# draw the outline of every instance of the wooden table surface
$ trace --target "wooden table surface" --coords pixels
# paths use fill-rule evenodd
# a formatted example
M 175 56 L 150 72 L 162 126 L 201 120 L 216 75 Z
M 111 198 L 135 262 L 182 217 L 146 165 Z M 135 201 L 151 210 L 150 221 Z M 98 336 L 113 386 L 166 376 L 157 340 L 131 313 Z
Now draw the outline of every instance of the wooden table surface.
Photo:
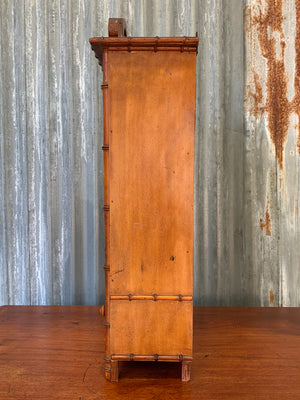
M 78 400 L 127 399 L 175 400 L 196 399 L 265 399 L 295 400 L 300 399 L 300 308 L 194 308 L 194 360 L 192 364 L 192 374 L 190 383 L 181 383 L 179 363 L 130 362 L 120 364 L 120 379 L 118 383 L 110 383 L 103 378 L 104 336 L 103 321 L 98 312 L 99 308 L 95 306 L 32 306 L 5 306 L 0 308 L 0 400 L 67 399 Z

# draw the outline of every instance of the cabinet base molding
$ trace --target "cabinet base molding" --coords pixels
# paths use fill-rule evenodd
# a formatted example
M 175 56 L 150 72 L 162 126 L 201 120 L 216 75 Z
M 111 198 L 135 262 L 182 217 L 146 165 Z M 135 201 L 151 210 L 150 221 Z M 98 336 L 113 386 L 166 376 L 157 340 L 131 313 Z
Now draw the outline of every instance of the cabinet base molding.
M 106 379 L 112 382 L 118 382 L 119 376 L 119 361 L 150 361 L 157 362 L 155 361 L 164 362 L 181 362 L 181 378 L 182 382 L 188 382 L 190 379 L 191 366 L 192 356 L 184 355 L 181 354 L 177 355 L 161 355 L 157 354 L 151 355 L 125 354 L 114 354 L 109 357 L 105 357 L 105 363 L 104 367 Z
M 173 362 L 192 361 L 192 356 L 179 354 L 180 355 L 163 355 L 155 354 L 151 355 L 139 354 L 112 354 L 110 358 L 110 360 L 126 361 L 158 361 Z

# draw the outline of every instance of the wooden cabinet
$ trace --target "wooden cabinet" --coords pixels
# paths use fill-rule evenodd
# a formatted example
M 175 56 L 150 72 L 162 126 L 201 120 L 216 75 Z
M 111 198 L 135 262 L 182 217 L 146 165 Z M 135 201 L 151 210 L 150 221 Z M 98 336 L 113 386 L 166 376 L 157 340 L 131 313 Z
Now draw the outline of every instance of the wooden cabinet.
M 124 360 L 178 361 L 182 363 L 182 380 L 189 381 L 192 356 L 193 326 L 193 187 L 196 60 L 198 37 L 148 38 L 125 37 L 124 20 L 112 18 L 109 23 L 110 38 L 91 38 L 90 42 L 103 70 L 104 150 L 105 188 L 105 233 L 106 259 L 105 263 L 106 283 L 105 312 L 106 339 L 105 360 L 105 376 L 112 381 L 118 380 L 118 362 Z

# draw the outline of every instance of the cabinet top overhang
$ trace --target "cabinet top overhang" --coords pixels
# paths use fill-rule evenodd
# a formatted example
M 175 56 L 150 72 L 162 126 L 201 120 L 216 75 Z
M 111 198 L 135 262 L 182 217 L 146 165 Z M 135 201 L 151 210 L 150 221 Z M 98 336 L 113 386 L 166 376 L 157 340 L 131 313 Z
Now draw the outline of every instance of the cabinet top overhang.
M 90 42 L 92 49 L 95 53 L 95 57 L 99 59 L 99 63 L 102 67 L 103 53 L 105 51 L 126 51 L 130 52 L 143 51 L 153 51 L 151 52 L 164 51 L 193 52 L 197 53 L 199 38 L 197 37 L 160 37 L 98 37 L 90 38 Z

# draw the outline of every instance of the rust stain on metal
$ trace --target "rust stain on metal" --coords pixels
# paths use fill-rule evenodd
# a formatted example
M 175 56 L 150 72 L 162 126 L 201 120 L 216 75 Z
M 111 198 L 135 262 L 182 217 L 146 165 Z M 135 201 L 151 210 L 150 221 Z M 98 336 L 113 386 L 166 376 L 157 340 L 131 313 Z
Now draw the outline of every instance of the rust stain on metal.
M 290 102 L 287 96 L 287 92 L 288 78 L 284 62 L 285 49 L 286 45 L 283 29 L 283 0 L 265 0 L 263 9 L 261 1 L 257 1 L 252 15 L 248 13 L 250 20 L 250 24 L 253 34 L 256 34 L 262 56 L 266 59 L 267 65 L 266 94 L 265 105 L 262 104 L 262 89 L 259 80 L 259 74 L 253 70 L 253 80 L 254 92 L 248 89 L 248 94 L 253 98 L 253 106 L 251 112 L 256 118 L 265 112 L 267 113 L 268 127 L 270 133 L 270 137 L 274 145 L 279 167 L 283 170 L 284 160 L 284 148 L 288 132 L 290 114 L 295 111 L 300 119 L 300 26 L 300 2 L 296 0 L 297 18 L 297 32 L 295 45 L 296 49 L 296 64 L 295 95 L 294 99 Z M 300 155 L 300 129 L 299 132 L 297 146 Z
M 295 0 L 296 14 L 296 24 L 295 47 L 295 77 L 294 82 L 295 96 L 293 100 L 294 111 L 298 117 L 298 127 L 297 150 L 300 155 L 300 2 L 297 0 Z
M 274 302 L 275 298 L 272 288 L 269 292 L 269 298 L 270 306 L 274 306 Z
M 254 91 L 251 90 L 251 85 L 248 85 L 248 95 L 252 97 L 253 99 L 253 107 L 252 114 L 256 117 L 254 118 L 258 118 L 259 114 L 260 113 L 266 109 L 262 107 L 263 99 L 263 93 L 261 84 L 259 79 L 259 75 L 254 69 L 253 71 L 253 79 Z
M 261 8 L 259 13 L 253 17 L 254 24 L 257 25 L 258 39 L 263 57 L 267 59 L 267 78 L 266 83 L 267 93 L 265 109 L 268 114 L 268 126 L 271 139 L 275 146 L 278 163 L 280 168 L 283 169 L 283 151 L 288 131 L 290 106 L 287 96 L 287 77 L 285 69 L 284 60 L 285 44 L 282 25 L 283 18 L 282 11 L 282 0 L 267 0 L 265 12 L 262 14 Z M 280 40 L 280 58 L 277 58 L 277 41 L 273 34 L 275 32 L 279 33 Z
M 271 221 L 269 211 L 269 203 L 268 201 L 265 215 L 265 219 L 264 221 L 261 217 L 260 220 L 260 227 L 263 232 L 264 228 L 267 236 L 271 236 Z

